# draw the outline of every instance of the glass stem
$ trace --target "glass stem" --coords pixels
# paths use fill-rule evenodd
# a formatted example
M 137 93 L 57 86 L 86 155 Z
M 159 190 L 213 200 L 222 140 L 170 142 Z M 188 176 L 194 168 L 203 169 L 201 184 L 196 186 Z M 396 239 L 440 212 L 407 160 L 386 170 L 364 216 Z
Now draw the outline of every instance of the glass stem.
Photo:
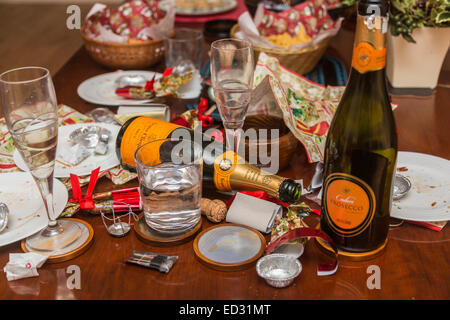
M 54 228 L 58 226 L 58 222 L 55 218 L 53 202 L 53 175 L 50 175 L 50 177 L 41 179 L 42 178 L 35 178 L 36 184 L 37 182 L 42 197 L 44 202 L 44 204 L 47 214 L 49 220 L 48 225 L 49 228 Z
M 242 133 L 242 129 L 231 129 L 225 128 L 226 134 L 227 149 L 232 150 L 237 154 L 239 154 L 239 146 L 241 138 Z

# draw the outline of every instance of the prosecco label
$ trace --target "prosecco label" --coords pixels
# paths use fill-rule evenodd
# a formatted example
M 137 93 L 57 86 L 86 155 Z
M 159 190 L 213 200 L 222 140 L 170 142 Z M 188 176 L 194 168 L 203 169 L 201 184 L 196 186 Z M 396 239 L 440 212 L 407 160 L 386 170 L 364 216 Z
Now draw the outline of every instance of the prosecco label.
M 333 231 L 342 236 L 351 237 L 361 234 L 372 222 L 374 215 L 376 203 L 374 193 L 370 186 L 362 180 L 354 176 L 342 173 L 335 173 L 328 176 L 325 182 L 324 189 L 324 193 L 325 199 L 324 204 L 325 214 L 328 221 L 329 225 Z

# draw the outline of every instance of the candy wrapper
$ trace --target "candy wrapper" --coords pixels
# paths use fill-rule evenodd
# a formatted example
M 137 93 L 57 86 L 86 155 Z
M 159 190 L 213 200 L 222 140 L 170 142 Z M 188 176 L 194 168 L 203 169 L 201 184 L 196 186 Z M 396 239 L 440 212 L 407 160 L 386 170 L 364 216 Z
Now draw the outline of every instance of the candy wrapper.
M 135 43 L 136 41 L 155 40 L 162 39 L 172 33 L 174 28 L 175 9 L 169 10 L 165 16 L 159 9 L 157 1 L 149 0 L 132 0 L 124 3 L 113 9 L 101 4 L 95 4 L 91 9 L 86 18 L 83 28 L 84 33 L 90 38 L 99 41 L 106 42 Z
M 276 240 L 284 234 L 289 231 L 297 228 L 308 227 L 308 226 L 303 220 L 304 217 L 309 216 L 312 211 L 310 207 L 304 203 L 289 205 L 289 207 L 285 217 L 277 216 L 274 223 L 271 234 L 271 242 Z M 303 238 L 298 240 L 292 241 L 295 243 L 306 244 L 307 238 Z
M 116 89 L 115 93 L 120 96 L 128 99 L 141 100 L 145 100 L 150 99 L 154 97 L 159 97 L 171 95 L 172 96 L 178 96 L 178 89 L 189 82 L 193 80 L 193 72 L 191 71 L 180 74 L 173 72 L 173 68 L 167 68 L 163 73 L 161 77 L 157 79 L 153 78 L 152 80 L 148 81 L 144 87 L 128 86 L 121 88 Z
M 172 122 L 176 124 L 181 125 L 188 128 L 195 129 L 201 124 L 202 127 L 208 127 L 212 125 L 214 121 L 210 114 L 216 109 L 215 105 L 208 109 L 208 102 L 206 98 L 201 98 L 199 103 L 196 109 L 187 110 Z
M 248 115 L 255 115 L 262 114 L 282 117 L 286 125 L 294 135 L 302 144 L 306 150 L 309 162 L 324 161 L 324 151 L 327 132 L 345 87 L 341 86 L 337 87 L 331 86 L 325 87 L 309 80 L 283 67 L 278 59 L 261 52 L 254 73 L 254 88 L 249 108 Z M 393 110 L 397 106 L 392 104 Z
M 286 48 L 291 50 L 304 48 L 315 45 L 325 39 L 336 35 L 340 28 L 343 18 L 333 21 L 328 14 L 324 0 L 315 0 L 305 2 L 282 12 L 278 13 L 265 9 L 263 3 L 259 4 L 253 20 L 248 12 L 244 13 L 239 17 L 238 23 L 241 30 L 234 35 L 240 39 L 245 39 L 251 42 L 255 45 L 268 48 Z

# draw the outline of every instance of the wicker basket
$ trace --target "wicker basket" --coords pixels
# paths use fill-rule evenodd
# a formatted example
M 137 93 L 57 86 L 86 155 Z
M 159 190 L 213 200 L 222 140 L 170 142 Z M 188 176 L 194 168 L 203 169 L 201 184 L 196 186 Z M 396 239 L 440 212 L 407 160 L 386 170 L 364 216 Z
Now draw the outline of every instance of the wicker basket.
M 274 56 L 278 58 L 283 66 L 299 74 L 305 74 L 313 70 L 327 49 L 331 37 L 329 37 L 313 46 L 301 49 L 295 50 L 262 47 L 255 45 L 253 46 L 255 55 L 255 61 L 257 61 L 260 52 L 263 52 L 271 56 Z M 235 35 L 239 30 L 239 25 L 234 25 L 231 30 L 231 37 L 236 39 Z
M 85 47 L 91 57 L 98 63 L 104 66 L 115 69 L 142 69 L 153 65 L 161 61 L 164 55 L 164 45 L 163 40 L 149 40 L 136 43 L 125 43 L 101 42 L 87 37 L 82 28 L 81 34 L 84 41 Z

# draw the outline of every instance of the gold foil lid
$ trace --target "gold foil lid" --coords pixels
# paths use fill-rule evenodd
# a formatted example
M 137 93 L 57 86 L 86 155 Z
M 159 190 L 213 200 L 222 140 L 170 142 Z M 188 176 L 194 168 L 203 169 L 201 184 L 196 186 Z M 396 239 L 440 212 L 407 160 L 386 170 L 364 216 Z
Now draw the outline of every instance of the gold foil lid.
M 168 122 L 170 121 L 170 110 L 168 106 L 163 104 L 154 104 L 150 105 L 144 105 L 122 106 L 118 107 L 123 109 L 131 111 L 128 113 L 124 113 L 115 115 L 115 119 L 122 125 L 131 118 L 140 116 L 144 116 L 149 117 Z M 143 109 L 142 112 L 137 111 L 140 109 Z

